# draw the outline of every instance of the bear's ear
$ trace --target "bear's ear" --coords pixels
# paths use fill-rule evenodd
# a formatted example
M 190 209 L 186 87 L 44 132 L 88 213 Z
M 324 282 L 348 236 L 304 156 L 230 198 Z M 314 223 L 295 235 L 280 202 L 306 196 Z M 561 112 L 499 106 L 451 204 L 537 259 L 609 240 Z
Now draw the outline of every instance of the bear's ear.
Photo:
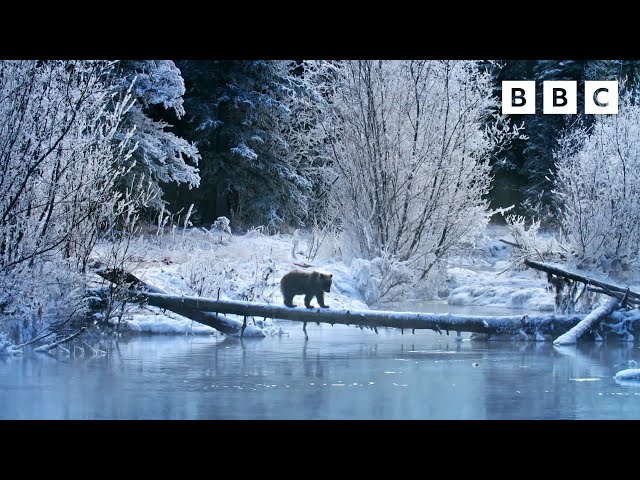
M 329 278 L 332 278 L 332 274 L 329 274 Z

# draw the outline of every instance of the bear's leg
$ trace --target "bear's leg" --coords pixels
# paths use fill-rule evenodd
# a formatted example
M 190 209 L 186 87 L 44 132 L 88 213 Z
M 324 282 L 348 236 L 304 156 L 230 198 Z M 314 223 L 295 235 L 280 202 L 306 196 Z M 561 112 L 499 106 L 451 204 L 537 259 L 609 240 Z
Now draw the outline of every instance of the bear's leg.
M 289 295 L 291 296 L 284 296 L 284 302 L 285 306 L 290 307 L 294 307 L 297 305 L 293 304 L 293 295 Z
M 314 294 L 306 294 L 304 300 L 306 308 L 310 308 L 309 309 L 313 308 L 310 303 L 314 296 Z
M 325 305 L 324 300 L 324 292 L 322 291 L 320 291 L 316 296 L 319 306 L 323 308 L 329 308 L 329 306 Z

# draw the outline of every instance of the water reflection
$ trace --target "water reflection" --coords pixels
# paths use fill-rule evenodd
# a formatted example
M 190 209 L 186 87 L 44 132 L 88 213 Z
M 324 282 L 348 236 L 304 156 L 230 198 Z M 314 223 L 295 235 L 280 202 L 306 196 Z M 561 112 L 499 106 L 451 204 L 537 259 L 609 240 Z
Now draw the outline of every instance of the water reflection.
M 157 419 L 481 419 L 556 419 L 560 418 L 619 419 L 640 419 L 640 388 L 614 382 L 615 373 L 640 360 L 639 349 L 632 344 L 590 344 L 558 348 L 547 342 L 481 341 L 457 341 L 454 332 L 449 336 L 421 331 L 402 335 L 396 330 L 379 329 L 380 334 L 351 327 L 308 324 L 309 342 L 305 342 L 300 323 L 282 322 L 291 336 L 251 339 L 199 337 L 139 337 L 115 343 L 106 357 L 78 358 L 65 362 L 35 354 L 0 361 L 0 418 Z

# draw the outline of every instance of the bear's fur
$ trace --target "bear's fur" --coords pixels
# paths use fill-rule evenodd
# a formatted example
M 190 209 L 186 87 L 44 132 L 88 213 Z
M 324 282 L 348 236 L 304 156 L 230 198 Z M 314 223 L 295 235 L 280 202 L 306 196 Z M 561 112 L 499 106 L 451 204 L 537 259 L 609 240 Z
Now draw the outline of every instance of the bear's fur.
M 327 274 L 315 271 L 311 272 L 307 272 L 299 270 L 294 270 L 284 275 L 281 280 L 280 284 L 285 306 L 294 307 L 293 300 L 294 296 L 299 295 L 305 295 L 304 303 L 307 308 L 313 308 L 310 303 L 314 296 L 315 296 L 320 307 L 325 308 L 330 308 L 324 302 L 324 292 L 329 292 L 332 284 L 332 274 Z

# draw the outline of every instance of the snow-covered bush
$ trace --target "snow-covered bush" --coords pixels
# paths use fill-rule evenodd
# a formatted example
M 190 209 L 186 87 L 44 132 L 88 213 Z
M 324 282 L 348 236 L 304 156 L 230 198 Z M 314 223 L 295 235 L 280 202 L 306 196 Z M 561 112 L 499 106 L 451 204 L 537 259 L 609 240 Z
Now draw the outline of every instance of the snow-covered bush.
M 231 240 L 232 234 L 230 226 L 230 220 L 224 216 L 219 216 L 214 222 L 211 227 L 208 231 L 214 238 L 219 239 L 220 243 L 222 243 L 226 234 L 227 238 Z
M 507 215 L 505 218 L 507 229 L 512 236 L 515 247 L 512 251 L 512 255 L 519 261 L 523 258 L 527 258 L 539 261 L 549 261 L 560 260 L 564 258 L 567 248 L 559 242 L 553 234 L 541 231 L 541 224 L 539 220 L 534 218 L 529 221 L 524 217 L 520 215 Z
M 226 217 L 225 216 L 221 216 L 216 219 L 217 220 L 213 223 L 212 228 L 216 229 L 222 232 L 227 232 L 225 233 L 231 234 L 230 224 L 230 220 Z
M 390 301 L 407 297 L 405 290 L 411 287 L 415 281 L 414 272 L 406 264 L 387 255 L 382 257 L 377 257 L 371 260 L 359 258 L 354 259 L 351 264 L 350 271 L 358 290 L 368 305 L 378 304 L 381 300 Z
M 11 342 L 6 334 L 0 332 L 0 357 L 5 356 L 19 355 L 22 351 L 20 349 L 16 348 L 15 344 Z
M 557 155 L 556 192 L 561 202 L 561 224 L 579 267 L 595 267 L 611 275 L 618 275 L 627 270 L 637 270 L 640 251 L 640 143 L 640 106 L 630 93 L 623 91 L 620 96 L 619 115 L 599 115 L 591 129 L 578 128 L 563 137 Z
M 4 328 L 14 336 L 23 337 L 43 328 L 47 321 L 58 322 L 83 310 L 82 293 L 85 272 L 95 243 L 103 232 L 118 230 L 123 215 L 132 214 L 132 207 L 126 191 L 115 192 L 115 187 L 126 175 L 130 167 L 125 167 L 135 147 L 130 141 L 130 132 L 122 134 L 120 128 L 123 117 L 133 104 L 130 95 L 114 96 L 110 82 L 113 63 L 105 61 L 0 61 L 0 150 L 0 312 Z
M 9 295 L 10 301 L 4 305 L 0 318 L 0 330 L 4 331 L 15 343 L 26 343 L 48 329 L 59 331 L 70 328 L 78 321 L 82 321 L 87 310 L 87 304 L 85 300 L 86 286 L 86 277 L 76 270 L 70 267 L 67 260 L 56 256 L 49 261 L 37 261 L 33 268 L 24 267 L 13 270 L 11 277 L 4 276 L 1 281 L 3 293 Z
M 336 181 L 330 198 L 332 211 L 341 221 L 346 243 L 357 257 L 372 260 L 381 257 L 385 251 L 404 268 L 413 269 L 416 280 L 425 281 L 458 243 L 469 240 L 486 225 L 492 214 L 485 197 L 491 186 L 489 158 L 519 134 L 519 129 L 510 125 L 506 118 L 492 113 L 497 106 L 490 75 L 480 69 L 477 62 L 463 61 L 352 61 L 345 64 L 343 82 L 336 98 L 336 125 L 332 148 Z

